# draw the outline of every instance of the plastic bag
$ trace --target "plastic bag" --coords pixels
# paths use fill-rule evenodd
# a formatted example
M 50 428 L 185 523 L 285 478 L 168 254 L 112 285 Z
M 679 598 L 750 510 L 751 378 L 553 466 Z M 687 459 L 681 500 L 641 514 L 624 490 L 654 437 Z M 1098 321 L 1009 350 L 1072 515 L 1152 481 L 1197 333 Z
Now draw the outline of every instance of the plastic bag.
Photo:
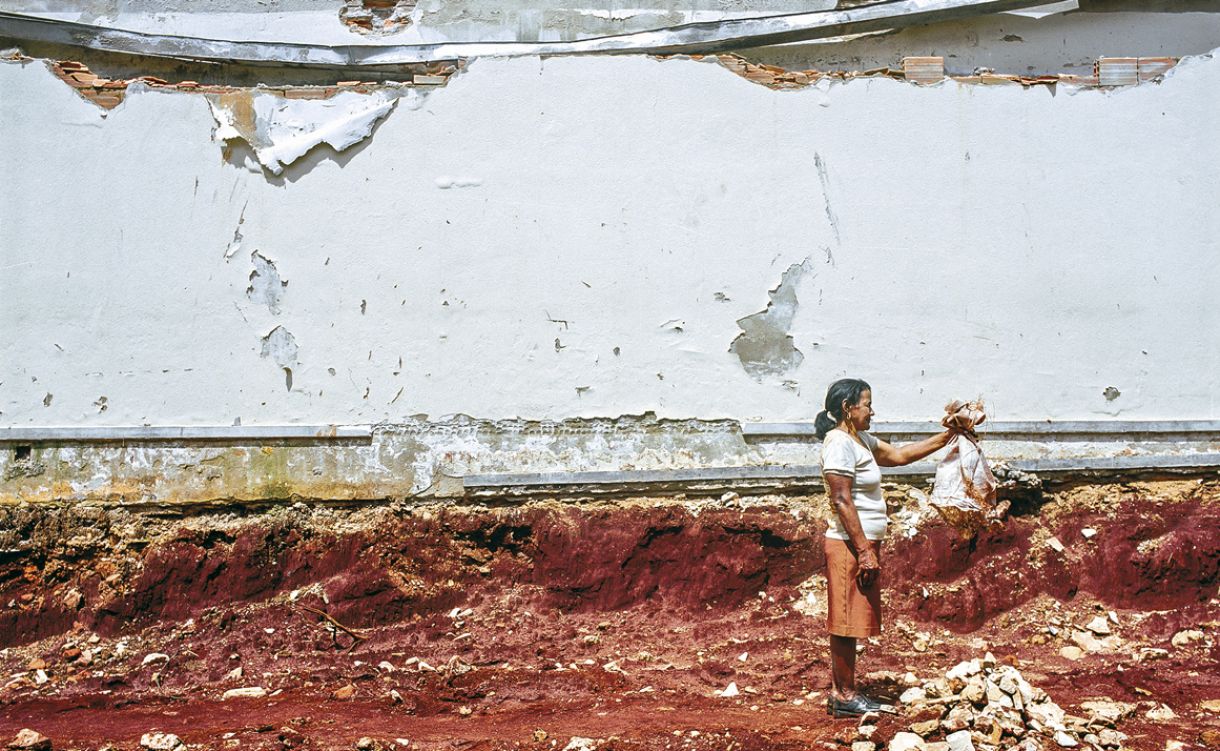
M 947 522 L 966 536 L 971 536 L 998 519 L 996 505 L 997 482 L 980 447 L 974 429 L 986 419 L 983 402 L 978 400 L 971 402 L 953 401 L 947 405 L 943 426 L 960 431 L 949 441 L 947 454 L 937 467 L 935 480 L 930 502 Z

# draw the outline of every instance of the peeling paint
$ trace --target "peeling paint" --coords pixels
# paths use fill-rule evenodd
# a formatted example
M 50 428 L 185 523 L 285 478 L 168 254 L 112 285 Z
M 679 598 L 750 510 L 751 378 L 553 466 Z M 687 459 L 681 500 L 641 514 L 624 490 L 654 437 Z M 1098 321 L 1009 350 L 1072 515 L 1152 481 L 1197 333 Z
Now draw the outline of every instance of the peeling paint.
M 796 290 L 799 282 L 813 271 L 812 260 L 807 258 L 803 262 L 791 265 L 783 274 L 779 285 L 769 293 L 770 302 L 764 310 L 738 320 L 738 324 L 742 331 L 730 346 L 730 351 L 737 355 L 743 367 L 751 376 L 760 381 L 766 377 L 785 374 L 799 366 L 803 359 L 803 354 L 795 346 L 793 337 L 788 333 L 794 319 L 798 305 Z
M 391 112 L 400 96 L 414 99 L 419 96 L 414 90 L 380 90 L 367 94 L 343 91 L 328 99 L 287 99 L 276 95 L 249 90 L 207 96 L 217 125 L 214 137 L 218 142 L 243 141 L 253 149 L 256 159 L 271 174 L 280 175 L 284 169 L 321 144 L 327 144 L 338 153 L 371 136 L 377 122 Z
M 242 226 L 245 220 L 245 212 L 248 205 L 248 201 L 243 207 L 240 213 L 236 227 L 235 227 L 232 239 L 226 249 L 223 257 L 227 260 L 240 251 L 243 239 Z
M 285 373 L 286 386 L 287 390 L 292 391 L 293 374 L 292 368 L 296 366 L 299 347 L 294 336 L 282 326 L 277 326 L 261 339 L 261 357 L 272 359 Z
M 272 314 L 279 314 L 281 310 L 281 303 L 288 285 L 288 281 L 282 279 L 275 264 L 256 250 L 250 255 L 254 267 L 249 276 L 250 283 L 246 292 L 248 299 L 257 304 L 265 305 Z

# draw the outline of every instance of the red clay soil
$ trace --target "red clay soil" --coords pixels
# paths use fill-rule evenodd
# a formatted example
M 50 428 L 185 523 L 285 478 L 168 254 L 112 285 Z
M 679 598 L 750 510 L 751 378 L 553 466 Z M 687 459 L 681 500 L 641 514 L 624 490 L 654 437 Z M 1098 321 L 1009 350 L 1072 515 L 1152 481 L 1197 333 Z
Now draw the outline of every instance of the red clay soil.
M 822 619 L 824 499 L 769 497 L 747 501 L 642 500 L 580 503 L 541 502 L 509 507 L 278 507 L 262 513 L 204 512 L 191 516 L 109 509 L 0 509 L 0 743 L 28 726 L 52 738 L 56 748 L 136 748 L 144 732 L 169 731 L 196 748 L 350 749 L 364 736 L 389 749 L 405 738 L 413 749 L 516 748 L 561 751 L 577 736 L 602 749 L 797 749 L 850 746 L 856 723 L 826 717 L 827 659 Z M 1183 481 L 1083 487 L 1056 493 L 1007 520 L 1004 528 L 965 541 L 926 510 L 913 537 L 896 530 L 883 554 L 888 614 L 884 635 L 866 645 L 859 664 L 867 690 L 896 698 L 904 672 L 925 680 L 987 650 L 1016 666 L 1071 714 L 1083 714 L 1079 703 L 1102 696 L 1139 706 L 1118 728 L 1130 736 L 1124 748 L 1162 751 L 1172 739 L 1198 749 L 1220 737 L 1220 716 L 1203 704 L 1220 698 L 1220 492 L 1215 482 Z M 1060 654 L 1076 629 L 1111 610 L 1117 621 L 1113 643 L 1074 660 Z M 884 717 L 874 740 L 884 743 L 913 718 Z M 221 700 L 226 689 L 258 686 L 265 697 Z M 1177 717 L 1154 721 L 1145 712 L 1165 703 Z M 732 699 L 716 695 L 732 681 L 742 692 Z M 896 489 L 893 501 L 914 504 Z

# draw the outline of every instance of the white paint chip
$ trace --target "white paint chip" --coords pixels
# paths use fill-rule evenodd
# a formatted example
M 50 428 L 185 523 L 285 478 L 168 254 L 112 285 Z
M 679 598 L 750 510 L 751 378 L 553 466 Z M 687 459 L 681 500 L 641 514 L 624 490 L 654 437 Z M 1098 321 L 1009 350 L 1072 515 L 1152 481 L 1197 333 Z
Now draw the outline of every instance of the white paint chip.
M 242 140 L 249 144 L 260 164 L 275 176 L 323 142 L 340 152 L 370 136 L 376 123 L 394 108 L 398 97 L 397 92 L 379 91 L 369 94 L 343 92 L 326 99 L 287 99 L 269 93 L 242 91 L 229 94 L 210 96 L 209 102 L 218 127 L 213 137 L 218 141 Z M 418 96 L 411 91 L 402 96 Z
M 471 177 L 458 177 L 456 178 L 445 175 L 436 178 L 435 183 L 439 189 L 444 189 L 478 187 L 482 185 L 483 181 L 481 178 Z

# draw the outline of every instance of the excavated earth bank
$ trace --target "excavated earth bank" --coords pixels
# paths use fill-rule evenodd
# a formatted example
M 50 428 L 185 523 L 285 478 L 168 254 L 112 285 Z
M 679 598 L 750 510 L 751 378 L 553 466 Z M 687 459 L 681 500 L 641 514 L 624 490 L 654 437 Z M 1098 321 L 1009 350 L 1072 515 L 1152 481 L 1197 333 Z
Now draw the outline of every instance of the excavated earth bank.
M 824 497 L 738 497 L 718 499 L 640 499 L 458 507 L 389 505 L 341 508 L 302 504 L 239 510 L 8 507 L 0 510 L 0 742 L 28 726 L 52 738 L 56 748 L 138 748 L 143 733 L 167 731 L 195 748 L 350 749 L 366 736 L 364 747 L 440 749 L 793 749 L 850 747 L 857 723 L 824 714 L 828 684 L 821 543 L 826 507 Z M 1075 486 L 1020 504 L 1002 528 L 965 541 L 938 519 L 917 488 L 889 488 L 897 522 L 885 547 L 886 630 L 864 647 L 859 668 L 866 688 L 890 698 L 901 693 L 904 673 L 933 679 L 960 661 L 992 652 L 1074 715 L 1085 715 L 1080 703 L 1103 697 L 1138 707 L 1119 727 L 1131 749 L 1204 748 L 1220 734 L 1220 535 L 1220 483 L 1212 479 Z M 883 744 L 915 719 L 910 714 L 883 718 L 873 740 Z M 1081 636 L 1097 615 L 1110 619 L 1113 633 L 1103 640 Z M 267 695 L 221 699 L 228 689 L 256 687 Z M 717 695 L 731 682 L 741 689 L 735 698 Z

